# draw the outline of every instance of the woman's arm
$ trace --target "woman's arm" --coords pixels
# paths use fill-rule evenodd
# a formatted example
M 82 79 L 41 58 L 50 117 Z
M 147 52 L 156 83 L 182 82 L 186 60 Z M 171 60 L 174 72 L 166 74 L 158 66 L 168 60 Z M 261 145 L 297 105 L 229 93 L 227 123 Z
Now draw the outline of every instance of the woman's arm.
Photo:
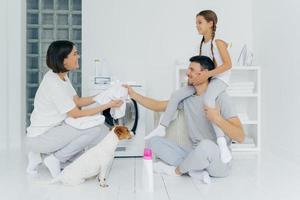
M 94 108 L 84 109 L 82 110 L 77 107 L 73 108 L 71 111 L 67 112 L 67 115 L 70 117 L 76 118 L 81 117 L 94 115 L 105 110 L 109 108 L 113 108 L 120 107 L 123 103 L 123 101 L 119 100 L 113 100 L 106 104 L 101 105 Z
M 82 107 L 90 105 L 96 102 L 93 100 L 93 96 L 87 97 L 80 97 L 76 95 L 76 96 L 73 97 L 73 99 L 77 107 L 81 108 Z
M 157 100 L 147 97 L 141 95 L 133 90 L 130 86 L 126 85 L 123 86 L 128 89 L 128 92 L 129 96 L 143 106 L 149 109 L 154 111 L 159 112 L 165 111 L 166 107 L 167 107 L 168 101 L 161 101 Z
M 212 77 L 219 74 L 224 72 L 228 70 L 232 67 L 231 59 L 229 53 L 227 49 L 227 43 L 222 40 L 215 40 L 217 48 L 218 48 L 223 64 L 219 66 L 218 66 L 213 70 L 206 72 L 208 73 L 208 77 Z

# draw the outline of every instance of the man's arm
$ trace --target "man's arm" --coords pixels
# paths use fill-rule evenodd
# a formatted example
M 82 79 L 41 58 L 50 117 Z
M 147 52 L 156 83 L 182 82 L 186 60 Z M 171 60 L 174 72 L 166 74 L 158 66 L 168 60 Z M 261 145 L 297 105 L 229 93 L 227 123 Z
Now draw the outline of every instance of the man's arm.
M 221 115 L 219 106 L 215 107 L 217 108 L 211 108 L 205 107 L 205 111 L 207 116 L 209 120 L 216 124 L 217 126 L 221 128 L 224 133 L 230 138 L 240 143 L 241 143 L 244 141 L 245 135 L 243 130 L 242 125 L 238 117 L 233 117 L 229 119 L 224 119 Z
M 222 117 L 220 119 L 215 122 L 217 126 L 219 126 L 227 136 L 233 140 L 238 142 L 241 143 L 243 142 L 245 137 L 241 122 L 240 121 L 238 117 L 234 117 L 226 120 Z
M 161 101 L 157 100 L 147 97 L 141 95 L 133 90 L 130 86 L 126 85 L 123 86 L 128 89 L 128 92 L 129 96 L 143 106 L 149 109 L 154 111 L 159 112 L 165 111 L 166 107 L 167 107 L 168 101 Z

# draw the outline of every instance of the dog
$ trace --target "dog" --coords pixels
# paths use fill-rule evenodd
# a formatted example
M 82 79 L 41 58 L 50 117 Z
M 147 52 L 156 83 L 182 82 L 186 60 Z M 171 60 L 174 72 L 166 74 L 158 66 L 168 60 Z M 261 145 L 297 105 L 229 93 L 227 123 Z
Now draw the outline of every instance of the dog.
M 102 187 L 109 187 L 106 183 L 106 174 L 109 167 L 113 160 L 115 150 L 120 140 L 127 139 L 131 139 L 132 134 L 127 127 L 123 126 L 114 126 L 110 131 L 104 139 L 98 144 L 83 154 L 77 159 L 72 163 L 65 168 L 57 178 L 55 178 L 50 182 L 51 184 L 59 182 L 63 183 L 64 185 L 68 185 L 72 186 L 81 184 L 87 179 L 96 176 L 101 188 Z

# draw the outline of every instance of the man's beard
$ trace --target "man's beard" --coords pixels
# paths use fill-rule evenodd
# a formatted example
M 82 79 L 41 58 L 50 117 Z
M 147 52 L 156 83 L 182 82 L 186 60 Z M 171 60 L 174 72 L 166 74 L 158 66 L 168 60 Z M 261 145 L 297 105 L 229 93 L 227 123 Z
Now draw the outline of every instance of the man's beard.
M 190 80 L 189 78 L 188 81 L 187 85 L 189 86 L 193 86 L 193 84 Z

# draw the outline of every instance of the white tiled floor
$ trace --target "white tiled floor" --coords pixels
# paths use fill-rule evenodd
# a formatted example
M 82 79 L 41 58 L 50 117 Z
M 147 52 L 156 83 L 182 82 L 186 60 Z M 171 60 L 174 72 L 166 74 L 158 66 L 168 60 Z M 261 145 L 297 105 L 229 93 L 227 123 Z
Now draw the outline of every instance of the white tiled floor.
M 196 186 L 189 177 L 172 177 L 155 175 L 155 192 L 152 194 L 147 194 L 141 191 L 140 183 L 142 160 L 139 158 L 129 158 L 115 159 L 108 180 L 109 188 L 102 190 L 94 179 L 89 180 L 80 186 L 70 187 L 59 185 L 49 185 L 45 182 L 51 179 L 49 174 L 45 168 L 40 168 L 41 174 L 39 178 L 35 178 L 29 177 L 24 173 L 26 165 L 26 158 L 23 152 L 19 151 L 0 151 L 0 199 L 3 200 L 48 200 L 53 199 L 58 200 L 62 199 L 73 200 L 79 199 L 96 200 L 102 199 L 109 200 L 125 199 L 132 200 L 136 199 L 177 200 L 198 200 L 203 199 L 208 200 L 241 199 L 245 200 L 249 199 L 287 200 L 300 199 L 300 164 L 290 159 L 284 159 L 284 155 L 276 155 L 271 153 L 251 154 L 234 154 L 233 167 L 231 175 L 226 178 L 212 179 L 212 184 L 208 185 L 200 185 Z

